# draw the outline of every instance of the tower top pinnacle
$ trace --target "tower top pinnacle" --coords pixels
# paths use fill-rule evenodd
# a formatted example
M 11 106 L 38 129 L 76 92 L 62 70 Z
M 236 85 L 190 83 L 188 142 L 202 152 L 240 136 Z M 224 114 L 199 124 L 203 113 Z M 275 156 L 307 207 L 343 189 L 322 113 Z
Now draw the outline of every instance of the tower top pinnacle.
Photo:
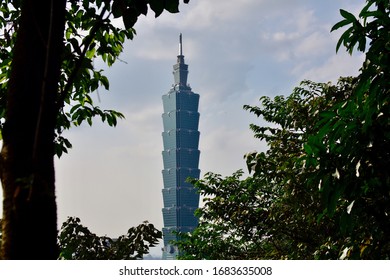
M 177 57 L 177 63 L 173 66 L 174 70 L 174 77 L 175 83 L 176 85 L 187 86 L 188 66 L 189 65 L 185 64 L 183 52 L 182 33 L 180 33 L 179 38 L 179 53 Z
M 185 63 L 184 58 L 183 51 L 182 34 L 183 33 L 180 33 L 179 38 L 179 53 L 177 57 L 177 63 L 179 64 L 183 64 Z
M 182 56 L 183 55 L 182 40 L 182 33 L 180 33 L 179 40 L 179 55 Z

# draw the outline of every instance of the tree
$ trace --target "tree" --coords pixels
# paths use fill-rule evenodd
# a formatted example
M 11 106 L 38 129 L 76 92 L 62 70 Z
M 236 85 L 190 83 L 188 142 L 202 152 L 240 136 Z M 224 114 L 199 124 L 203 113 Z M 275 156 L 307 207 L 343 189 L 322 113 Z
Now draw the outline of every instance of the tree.
M 141 14 L 146 15 L 150 7 L 158 17 L 165 10 L 178 13 L 179 0 L 158 1 L 154 0 L 89 0 L 45 0 L 38 2 L 30 0 L 20 1 L 1 1 L 0 27 L 5 31 L 1 37 L 0 53 L 1 57 L 0 71 L 0 117 L 6 121 L 1 123 L 1 128 L 3 143 L 0 160 L 1 165 L 0 172 L 4 195 L 3 210 L 3 234 L 1 259 L 56 259 L 58 255 L 57 244 L 57 224 L 53 157 L 67 151 L 71 146 L 70 142 L 61 135 L 64 129 L 68 129 L 73 125 L 78 125 L 85 120 L 91 125 L 93 116 L 99 116 L 110 125 L 115 125 L 117 117 L 123 117 L 120 113 L 109 110 L 104 111 L 93 105 L 90 94 L 101 84 L 108 89 L 108 79 L 98 70 L 94 69 L 92 62 L 93 58 L 100 57 L 110 66 L 121 52 L 126 38 L 131 39 L 135 32 L 133 26 Z M 116 27 L 111 23 L 111 18 L 122 18 L 124 28 Z
M 104 236 L 98 236 L 90 231 L 88 228 L 82 225 L 80 219 L 76 217 L 68 217 L 68 219 L 64 222 L 58 235 L 58 242 L 60 254 L 58 259 L 65 260 L 131 260 L 142 259 L 144 255 L 149 253 L 149 249 L 157 245 L 162 236 L 162 232 L 155 228 L 153 225 L 146 221 L 136 227 L 131 227 L 126 234 L 114 239 Z M 2 231 L 0 226 L 0 246 L 2 239 Z M 2 220 L 0 218 L 0 225 Z
M 243 180 L 241 178 L 244 173 L 240 170 L 224 178 L 220 174 L 206 173 L 203 180 L 192 180 L 192 182 L 202 195 L 207 196 L 204 200 L 205 204 L 203 207 L 197 210 L 196 214 L 199 218 L 199 226 L 191 233 L 180 234 L 181 238 L 177 243 L 181 253 L 178 258 L 183 259 L 257 259 L 263 254 L 265 249 L 263 241 L 267 236 L 269 228 L 265 221 L 269 215 L 269 207 L 271 203 L 277 195 L 276 191 L 269 188 L 260 182 L 258 178 L 250 177 Z
M 205 205 L 196 212 L 199 217 L 199 225 L 192 234 L 184 234 L 178 244 L 184 253 L 180 258 L 189 259 L 306 259 L 315 258 L 336 258 L 338 253 L 327 248 L 329 233 L 336 232 L 336 223 L 330 219 L 317 220 L 322 211 L 322 207 L 318 185 L 305 185 L 314 168 L 308 168 L 304 158 L 306 154 L 304 144 L 315 129 L 315 124 L 323 112 L 339 99 L 345 99 L 350 95 L 353 78 L 344 78 L 336 85 L 304 81 L 300 87 L 295 88 L 289 97 L 277 96 L 272 100 L 268 97 L 261 97 L 262 106 L 245 106 L 246 109 L 263 118 L 272 125 L 267 127 L 251 125 L 256 137 L 267 142 L 268 151 L 259 153 L 255 152 L 246 154 L 247 165 L 253 175 L 243 180 L 241 171 L 224 178 L 217 174 L 207 173 L 203 180 L 192 180 L 195 186 L 205 198 Z
M 13 53 L 12 64 L 7 89 L 5 116 L 6 121 L 2 127 L 3 143 L 1 154 L 1 176 L 4 197 L 3 208 L 3 226 L 2 257 L 6 259 L 23 258 L 30 259 L 35 255 L 41 258 L 53 258 L 57 255 L 56 246 L 56 209 L 54 195 L 54 133 L 56 121 L 55 99 L 60 73 L 63 28 L 65 21 L 65 1 L 42 1 L 38 4 L 33 1 L 24 1 L 21 8 L 21 15 L 18 21 L 18 31 Z
M 369 45 L 356 86 L 347 100 L 335 103 L 316 125 L 318 132 L 312 135 L 308 140 L 306 148 L 308 153 L 306 158 L 316 170 L 310 178 L 313 182 L 321 184 L 321 192 L 324 203 L 324 213 L 331 218 L 339 207 L 343 208 L 339 223 L 341 232 L 347 237 L 343 246 L 343 258 L 390 258 L 390 175 L 389 171 L 390 157 L 390 149 L 389 106 L 390 100 L 389 77 L 390 54 L 389 49 L 390 31 L 390 2 L 386 0 L 369 0 L 361 11 L 358 19 L 350 13 L 344 10 L 340 11 L 344 19 L 335 25 L 332 30 L 346 26 L 350 26 L 342 35 L 337 46 L 337 51 L 341 45 L 345 46 L 348 52 L 352 53 L 356 45 L 358 50 L 364 52 Z
M 390 255 L 390 186 L 389 167 L 390 161 L 389 96 L 389 76 L 390 4 L 388 0 L 368 0 L 358 18 L 344 10 L 340 10 L 343 20 L 335 25 L 332 30 L 346 26 L 350 26 L 342 35 L 337 45 L 337 51 L 343 44 L 351 54 L 356 44 L 359 51 L 366 52 L 367 43 L 369 47 L 359 76 L 355 78 L 341 78 L 336 85 L 304 81 L 289 97 L 278 96 L 273 100 L 267 97 L 261 97 L 262 107 L 248 106 L 243 107 L 273 125 L 266 127 L 251 125 L 256 137 L 266 141 L 269 149 L 263 153 L 250 153 L 246 155 L 247 164 L 254 177 L 240 181 L 237 176 L 223 178 L 213 175 L 207 175 L 204 181 L 194 182 L 202 194 L 212 196 L 198 213 L 201 222 L 192 235 L 184 235 L 179 244 L 184 252 L 181 258 L 241 258 L 246 254 L 248 258 L 331 259 L 388 259 Z M 248 242 L 238 228 L 243 222 L 256 237 Z M 241 209 L 249 210 L 248 218 L 243 217 Z M 267 213 L 259 219 L 251 213 Z M 264 198 L 264 190 L 272 196 Z
M 88 228 L 81 225 L 79 218 L 74 217 L 70 217 L 63 224 L 58 237 L 60 250 L 60 259 L 75 260 L 129 260 L 142 259 L 145 254 L 148 254 L 150 248 L 157 245 L 162 236 L 162 232 L 158 230 L 151 224 L 146 221 L 136 227 L 131 227 L 128 231 L 126 235 L 119 236 L 116 240 L 105 236 L 100 237 L 95 234 L 90 232 Z
M 268 190 L 262 190 L 258 181 L 254 178 L 248 178 L 244 180 L 239 180 L 243 173 L 242 171 L 238 171 L 230 176 L 223 178 L 219 174 L 207 173 L 202 180 L 191 180 L 195 187 L 199 190 L 200 194 L 207 197 L 204 199 L 205 205 L 196 211 L 196 214 L 199 218 L 199 225 L 192 233 L 184 234 L 180 234 L 182 238 L 178 243 L 180 250 L 185 253 L 178 256 L 183 259 L 245 259 L 256 258 L 258 254 L 260 239 L 266 234 L 264 228 L 261 227 L 263 221 L 268 215 L 268 205 L 275 194 Z M 261 195 L 264 199 L 260 200 Z

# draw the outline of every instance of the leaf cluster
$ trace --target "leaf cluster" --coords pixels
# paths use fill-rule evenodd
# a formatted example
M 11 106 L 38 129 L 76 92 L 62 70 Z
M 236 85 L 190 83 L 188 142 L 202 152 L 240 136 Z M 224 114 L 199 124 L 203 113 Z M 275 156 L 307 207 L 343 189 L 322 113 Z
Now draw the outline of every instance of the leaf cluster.
M 87 227 L 83 226 L 80 219 L 76 217 L 68 217 L 68 219 L 64 222 L 58 235 L 58 245 L 60 249 L 60 254 L 59 259 L 66 260 L 133 260 L 142 259 L 144 255 L 148 254 L 150 249 L 158 244 L 162 237 L 162 232 L 154 227 L 154 225 L 146 221 L 135 227 L 131 227 L 128 231 L 126 235 L 122 235 L 115 239 L 105 236 L 98 236 L 90 231 Z M 2 221 L 0 218 L 0 247 L 2 240 Z
M 16 32 L 18 25 L 18 21 L 20 13 L 20 4 L 16 1 L 13 5 L 7 1 L 1 1 L 0 6 L 0 121 L 0 139 L 2 139 L 2 131 L 5 115 L 7 85 L 10 75 L 10 70 L 12 59 L 12 48 L 15 43 L 16 37 Z
M 247 106 L 243 107 L 258 116 L 262 116 L 273 126 L 250 125 L 257 138 L 267 141 L 268 151 L 259 153 L 253 152 L 245 155 L 248 167 L 253 176 L 242 180 L 238 178 L 243 174 L 239 172 L 225 178 L 211 173 L 206 175 L 204 180 L 194 181 L 194 184 L 206 198 L 204 207 L 199 210 L 200 226 L 182 242 L 181 247 L 185 252 L 182 258 L 250 259 L 304 259 L 329 257 L 337 258 L 337 252 L 331 251 L 326 245 L 329 232 L 334 232 L 336 227 L 335 222 L 328 219 L 317 221 L 322 208 L 318 186 L 313 184 L 306 186 L 307 179 L 313 171 L 305 161 L 305 143 L 309 135 L 315 131 L 315 124 L 333 103 L 348 96 L 349 92 L 342 94 L 340 89 L 345 87 L 352 79 L 346 78 L 340 80 L 338 85 L 305 81 L 288 97 L 278 96 L 272 100 L 266 96 L 261 98 L 262 106 Z M 246 215 L 242 215 L 241 209 Z
M 119 236 L 116 240 L 105 236 L 99 236 L 90 232 L 88 228 L 82 225 L 80 219 L 75 217 L 70 217 L 63 224 L 58 238 L 58 242 L 60 249 L 60 259 L 75 260 L 129 260 L 142 259 L 144 255 L 148 253 L 150 248 L 157 245 L 163 234 L 151 224 L 146 221 L 136 227 L 130 228 L 126 235 Z
M 340 224 L 340 232 L 347 235 L 348 239 L 343 246 L 344 258 L 389 258 L 390 241 L 388 237 L 390 226 L 389 214 L 390 190 L 390 176 L 388 167 L 390 163 L 389 93 L 390 13 L 390 2 L 385 0 L 368 1 L 360 13 L 358 21 L 352 14 L 340 10 L 344 20 L 335 25 L 332 30 L 345 26 L 350 26 L 341 37 L 337 49 L 342 43 L 346 48 L 348 52 L 352 53 L 354 46 L 358 44 L 358 50 L 365 51 L 367 41 L 369 46 L 360 74 L 357 78 L 350 96 L 345 101 L 335 103 L 331 108 L 329 114 L 323 116 L 316 124 L 319 133 L 311 135 L 307 143 L 307 159 L 312 167 L 318 167 L 311 179 L 321 184 L 322 199 L 325 205 L 324 214 L 331 217 L 339 210 L 341 211 Z
M 179 256 L 179 258 L 186 259 L 232 259 L 257 258 L 260 247 L 254 240 L 260 239 L 267 234 L 267 228 L 262 226 L 262 221 L 266 220 L 269 215 L 269 207 L 271 202 L 275 197 L 275 191 L 265 188 L 259 188 L 259 184 L 256 178 L 249 178 L 242 180 L 240 179 L 244 173 L 240 170 L 224 178 L 220 174 L 207 173 L 202 180 L 193 180 L 191 181 L 204 198 L 204 207 L 197 210 L 195 214 L 199 217 L 199 226 L 191 233 L 181 234 L 181 240 L 176 243 L 185 253 Z
M 71 147 L 71 143 L 62 136 L 63 132 L 73 126 L 80 126 L 84 121 L 91 125 L 94 117 L 99 116 L 103 122 L 107 121 L 109 126 L 116 126 L 118 119 L 125 118 L 123 114 L 114 110 L 104 110 L 95 105 L 91 94 L 102 87 L 109 91 L 109 82 L 102 69 L 96 69 L 94 63 L 95 59 L 100 59 L 109 66 L 113 65 L 118 59 L 123 50 L 125 41 L 133 39 L 136 32 L 133 26 L 141 15 L 146 15 L 149 10 L 154 11 L 156 18 L 165 10 L 172 13 L 178 12 L 179 0 L 72 0 L 68 0 L 66 8 L 66 18 L 60 82 L 56 94 L 57 125 L 56 130 L 56 153 L 59 157 Z M 15 42 L 20 14 L 20 1 L 15 0 L 11 1 L 2 1 L 0 5 L 0 29 L 4 32 L 0 34 L 0 120 L 0 133 L 4 120 L 6 104 L 7 85 L 12 59 L 12 50 Z M 116 19 L 120 19 L 123 24 L 118 23 Z
M 248 167 L 253 176 L 241 180 L 242 172 L 238 171 L 231 176 L 223 178 L 219 174 L 207 173 L 204 179 L 191 181 L 205 198 L 205 205 L 196 212 L 199 217 L 199 226 L 193 233 L 184 235 L 182 240 L 178 242 L 180 248 L 185 252 L 180 258 L 188 259 L 336 259 L 342 254 L 343 245 L 349 240 L 349 236 L 339 226 L 346 222 L 343 213 L 347 201 L 338 204 L 332 217 L 323 213 L 328 204 L 321 189 L 326 182 L 318 182 L 315 177 L 321 167 L 313 164 L 316 160 L 306 156 L 313 151 L 323 149 L 308 144 L 311 137 L 319 132 L 317 125 L 324 117 L 333 115 L 330 109 L 336 104 L 349 99 L 357 79 L 351 78 L 341 78 L 337 85 L 304 81 L 289 97 L 277 96 L 272 100 L 267 97 L 261 98 L 261 106 L 245 106 L 246 109 L 267 120 L 272 126 L 267 127 L 255 125 L 250 125 L 256 137 L 266 141 L 269 149 L 265 152 L 253 152 L 245 155 Z M 331 157 L 327 162 L 336 164 L 337 159 Z M 331 174 L 329 180 L 336 180 Z

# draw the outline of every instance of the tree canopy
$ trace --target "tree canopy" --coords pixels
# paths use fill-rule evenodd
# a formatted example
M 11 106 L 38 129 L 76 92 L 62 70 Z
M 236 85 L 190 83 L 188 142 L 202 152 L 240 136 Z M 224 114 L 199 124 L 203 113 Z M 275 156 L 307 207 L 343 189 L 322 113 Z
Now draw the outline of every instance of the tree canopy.
M 58 242 L 60 254 L 58 258 L 61 260 L 133 260 L 142 259 L 149 253 L 149 249 L 158 245 L 163 233 L 147 221 L 135 227 L 130 227 L 126 235 L 122 235 L 117 238 L 111 238 L 107 236 L 99 236 L 91 232 L 87 227 L 82 225 L 80 219 L 76 217 L 68 217 L 68 219 L 64 222 L 58 235 Z M 0 226 L 0 246 L 2 241 L 2 231 Z M 3 222 L 0 218 L 0 224 Z
M 304 81 L 288 97 L 278 96 L 273 99 L 266 97 L 260 98 L 261 106 L 244 106 L 244 108 L 267 121 L 269 126 L 250 125 L 254 135 L 267 143 L 268 151 L 248 153 L 245 157 L 252 177 L 242 180 L 240 171 L 224 178 L 220 175 L 209 173 L 201 180 L 192 182 L 206 198 L 204 206 L 197 211 L 200 220 L 199 227 L 191 234 L 184 234 L 178 244 L 183 253 L 180 257 L 187 259 L 390 259 L 390 180 L 388 167 L 390 163 L 389 94 L 389 78 L 390 4 L 388 0 L 369 0 L 357 17 L 344 10 L 339 10 L 343 19 L 333 27 L 331 31 L 347 26 L 336 47 L 338 52 L 342 45 L 352 54 L 355 47 L 367 55 L 358 77 L 340 78 L 337 84 Z
M 321 195 L 318 191 L 318 184 L 307 184 L 308 180 L 315 168 L 308 167 L 304 158 L 306 154 L 304 144 L 310 135 L 316 131 L 315 124 L 321 117 L 321 113 L 337 101 L 333 98 L 336 94 L 340 100 L 347 98 L 351 91 L 352 78 L 343 78 L 335 85 L 305 81 L 287 97 L 277 96 L 273 99 L 266 97 L 261 98 L 262 107 L 252 106 L 245 106 L 246 109 L 268 121 L 271 126 L 265 127 L 252 124 L 251 129 L 255 132 L 255 137 L 266 141 L 269 149 L 265 152 L 253 152 L 245 155 L 249 170 L 254 175 L 242 180 L 243 171 L 239 171 L 224 178 L 219 174 L 208 173 L 200 181 L 192 180 L 195 186 L 205 198 L 205 205 L 197 211 L 200 221 L 199 227 L 189 236 L 183 236 L 183 241 L 179 242 L 184 252 L 183 258 L 240 259 L 255 259 L 259 258 L 270 259 L 309 259 L 315 257 L 319 258 L 332 254 L 338 256 L 329 250 L 322 251 L 318 249 L 327 242 L 328 233 L 337 231 L 336 223 L 329 218 L 317 219 L 322 210 Z
M 109 91 L 109 81 L 103 73 L 103 69 L 96 69 L 94 59 L 101 59 L 107 66 L 111 66 L 116 62 L 123 50 L 123 45 L 126 39 L 132 40 L 137 33 L 133 26 L 141 15 L 147 15 L 148 11 L 152 10 L 157 18 L 165 10 L 172 13 L 179 13 L 179 0 L 164 1 L 146 0 L 127 1 L 123 0 L 95 0 L 91 1 L 69 0 L 66 5 L 64 33 L 63 37 L 64 47 L 61 57 L 61 75 L 58 86 L 56 106 L 58 113 L 56 125 L 56 155 L 60 157 L 65 152 L 72 146 L 69 140 L 62 137 L 62 132 L 73 126 L 78 126 L 85 121 L 91 126 L 93 117 L 99 117 L 110 126 L 116 126 L 118 118 L 124 118 L 123 114 L 111 109 L 104 110 L 94 104 L 91 94 L 101 86 Z M 4 29 L 0 37 L 0 118 L 6 120 L 6 99 L 17 32 L 19 28 L 22 5 L 22 1 L 3 1 L 0 5 L 1 16 L 0 21 L 0 28 Z M 121 18 L 122 24 L 114 24 L 113 19 Z M 0 126 L 0 137 L 3 126 L 3 120 Z M 190 0 L 184 0 L 185 4 Z
M 143 259 L 144 255 L 148 254 L 151 247 L 155 247 L 159 242 L 162 236 L 162 232 L 155 228 L 153 225 L 146 221 L 135 227 L 131 227 L 126 234 L 114 239 L 106 236 L 98 236 L 90 231 L 88 228 L 82 225 L 80 219 L 76 217 L 69 217 L 63 224 L 60 232 L 58 236 L 58 241 L 60 249 L 60 259 L 75 260 L 130 260 Z

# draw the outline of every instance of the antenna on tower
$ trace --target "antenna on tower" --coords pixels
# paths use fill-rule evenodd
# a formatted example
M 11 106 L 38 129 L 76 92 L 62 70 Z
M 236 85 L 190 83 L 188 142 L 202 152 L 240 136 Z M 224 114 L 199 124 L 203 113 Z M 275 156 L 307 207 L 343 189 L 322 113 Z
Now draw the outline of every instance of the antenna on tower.
M 183 55 L 182 46 L 182 33 L 180 33 L 179 40 L 179 55 L 182 56 Z

